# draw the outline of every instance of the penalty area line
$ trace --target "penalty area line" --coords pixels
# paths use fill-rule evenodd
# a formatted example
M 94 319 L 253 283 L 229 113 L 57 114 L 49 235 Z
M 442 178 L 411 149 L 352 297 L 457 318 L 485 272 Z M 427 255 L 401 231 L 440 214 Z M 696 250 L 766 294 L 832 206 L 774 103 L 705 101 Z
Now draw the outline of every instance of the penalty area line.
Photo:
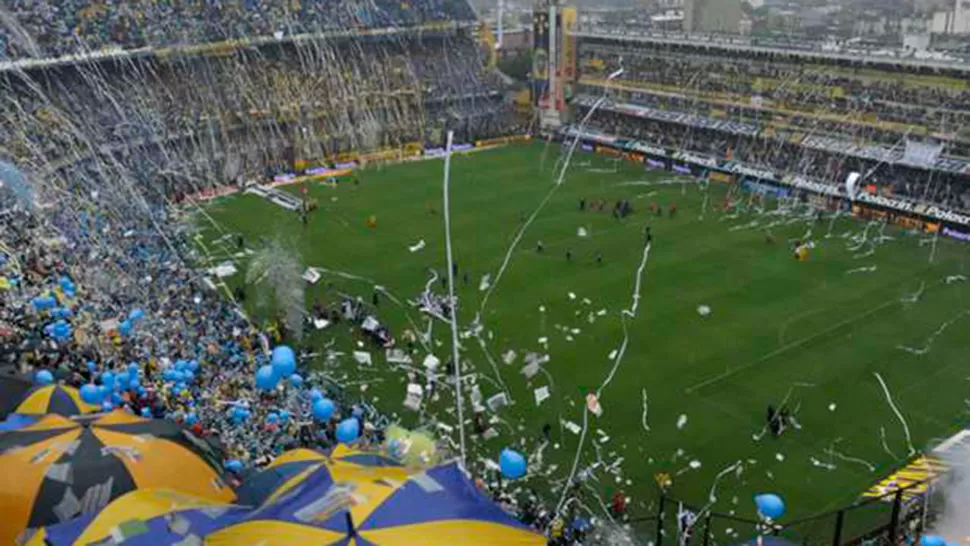
M 686 388 L 683 392 L 690 394 L 697 390 L 714 384 L 780 355 L 839 329 L 864 319 L 869 316 L 899 302 L 895 299 L 883 303 L 860 314 L 840 322 L 822 331 L 805 338 L 790 343 L 766 354 L 759 358 L 741 366 L 727 370 L 718 375 Z

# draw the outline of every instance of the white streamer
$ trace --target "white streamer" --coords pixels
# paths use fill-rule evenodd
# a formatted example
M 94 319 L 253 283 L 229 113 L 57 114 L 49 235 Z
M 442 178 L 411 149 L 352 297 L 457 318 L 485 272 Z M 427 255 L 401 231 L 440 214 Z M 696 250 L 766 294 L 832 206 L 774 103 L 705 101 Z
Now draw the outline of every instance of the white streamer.
M 903 427 L 907 443 L 908 451 L 908 457 L 913 455 L 917 452 L 913 447 L 909 428 L 907 423 L 899 410 L 893 401 L 889 390 L 881 375 L 877 372 L 872 372 L 879 382 L 885 394 L 888 403 Z

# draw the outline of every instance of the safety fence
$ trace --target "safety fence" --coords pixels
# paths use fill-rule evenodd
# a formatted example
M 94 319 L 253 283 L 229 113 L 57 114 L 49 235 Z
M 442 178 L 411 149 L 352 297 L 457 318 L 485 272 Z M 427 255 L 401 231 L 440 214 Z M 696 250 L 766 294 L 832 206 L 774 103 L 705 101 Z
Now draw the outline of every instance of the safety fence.
M 755 544 L 760 538 L 764 544 L 794 544 L 808 546 L 889 546 L 913 543 L 922 533 L 931 516 L 930 501 L 933 491 L 932 483 L 923 480 L 887 492 L 879 497 L 867 498 L 835 510 L 791 521 L 768 524 L 760 520 L 716 512 L 681 501 L 666 493 L 661 493 L 655 515 L 630 520 L 640 537 L 649 538 L 653 546 L 711 546 L 733 544 Z

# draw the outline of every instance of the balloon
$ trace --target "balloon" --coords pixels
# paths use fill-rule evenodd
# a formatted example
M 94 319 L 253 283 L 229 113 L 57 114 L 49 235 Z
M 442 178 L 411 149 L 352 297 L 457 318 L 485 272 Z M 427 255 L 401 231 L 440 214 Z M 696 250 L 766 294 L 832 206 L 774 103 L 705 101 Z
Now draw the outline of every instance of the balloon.
M 134 378 L 130 380 L 129 385 L 129 390 L 137 390 L 140 385 L 139 379 L 138 378 Z
M 227 460 L 224 464 L 225 468 L 233 473 L 237 473 L 241 472 L 244 468 L 243 462 L 233 459 L 235 460 Z
M 344 443 L 350 443 L 357 439 L 359 435 L 359 423 L 357 419 L 349 418 L 339 423 L 336 429 L 336 437 L 339 442 Z
M 190 371 L 194 372 L 198 371 L 199 367 L 199 362 L 196 360 L 192 360 L 187 363 L 187 369 Z
M 286 424 L 289 420 L 291 416 L 290 412 L 286 410 L 281 410 L 279 413 L 279 420 L 281 424 Z
M 96 405 L 101 403 L 102 397 L 100 390 L 95 384 L 85 384 L 80 389 L 81 400 L 90 405 Z
M 47 370 L 41 370 L 36 373 L 35 378 L 35 383 L 43 386 L 50 385 L 53 381 L 53 376 L 51 372 Z
M 940 536 L 936 535 L 922 535 L 921 542 L 922 546 L 947 546 L 944 538 Z
M 169 368 L 169 369 L 164 370 L 162 374 L 163 379 L 166 381 L 174 381 L 175 379 L 175 374 L 176 374 L 175 370 Z
M 118 327 L 120 335 L 127 336 L 131 333 L 132 326 L 131 322 L 128 320 L 124 320 Z
M 774 520 L 781 518 L 785 512 L 785 505 L 782 499 L 777 494 L 759 494 L 754 497 L 754 501 L 760 514 L 764 517 Z
M 111 401 L 110 401 L 105 400 L 102 404 L 102 410 L 106 412 L 111 412 L 114 408 L 114 406 Z
M 266 419 L 267 423 L 272 424 L 278 423 L 279 421 L 279 416 L 277 413 L 273 412 L 268 414 Z
M 319 400 L 322 400 L 324 397 L 321 391 L 315 388 L 310 391 L 310 398 L 312 402 L 315 402 Z
M 147 407 L 143 407 L 140 412 L 142 417 L 149 418 L 152 416 L 150 408 Z
M 195 412 L 191 412 L 186 415 L 185 419 L 185 423 L 191 426 L 198 422 L 198 418 L 196 413 Z
M 110 398 L 112 403 L 116 405 L 120 405 L 122 401 L 121 395 L 116 392 L 112 394 Z
M 512 480 L 520 478 L 526 474 L 527 465 L 525 457 L 516 451 L 508 448 L 504 448 L 500 455 L 500 468 L 502 476 L 506 479 Z
M 289 380 L 290 384 L 295 388 L 301 388 L 304 382 L 303 377 L 298 374 L 294 373 L 294 374 L 290 375 Z
M 86 364 L 88 371 L 92 371 L 96 370 L 97 366 L 95 362 L 93 361 L 88 361 Z
M 269 365 L 265 365 L 260 367 L 256 374 L 256 388 L 263 390 L 273 390 L 276 386 L 279 378 L 274 373 L 274 369 Z
M 287 377 L 293 374 L 296 370 L 296 358 L 294 350 L 284 344 L 275 348 L 272 353 L 271 360 L 272 368 L 277 377 Z
M 53 337 L 61 339 L 67 338 L 71 333 L 71 328 L 69 324 L 62 320 L 60 320 L 54 324 L 52 333 Z
M 114 374 L 110 371 L 106 371 L 101 374 L 101 384 L 109 388 L 114 385 Z
M 139 309 L 135 309 L 130 312 L 128 319 L 132 322 L 136 322 L 144 317 L 144 311 Z
M 335 404 L 330 399 L 322 398 L 314 402 L 311 409 L 312 414 L 315 419 L 322 421 L 326 421 L 331 418 L 335 410 Z
M 118 372 L 115 376 L 115 384 L 120 386 L 122 389 L 127 388 L 130 382 L 129 373 L 122 371 L 124 372 Z

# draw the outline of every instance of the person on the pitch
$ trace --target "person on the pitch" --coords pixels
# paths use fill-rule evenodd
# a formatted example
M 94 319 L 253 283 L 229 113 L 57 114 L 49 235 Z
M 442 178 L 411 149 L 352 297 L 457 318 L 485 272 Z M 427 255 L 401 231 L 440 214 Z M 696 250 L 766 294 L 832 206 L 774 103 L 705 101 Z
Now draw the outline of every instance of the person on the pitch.
M 572 257 L 572 252 L 570 248 L 566 248 L 565 256 L 567 263 L 571 263 Z

